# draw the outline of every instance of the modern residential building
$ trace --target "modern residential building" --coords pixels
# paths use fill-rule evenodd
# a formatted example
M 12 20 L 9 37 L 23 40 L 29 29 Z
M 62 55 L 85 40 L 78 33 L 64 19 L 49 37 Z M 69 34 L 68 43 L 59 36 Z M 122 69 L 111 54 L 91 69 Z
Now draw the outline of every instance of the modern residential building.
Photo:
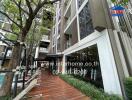
M 35 58 L 37 62 L 36 63 L 35 62 L 36 66 L 41 66 L 41 64 L 46 57 L 46 56 L 49 52 L 49 50 L 50 38 L 48 34 L 47 35 L 43 35 L 38 47 L 36 49 L 35 54 Z M 50 33 L 50 30 L 49 31 Z
M 114 94 L 125 95 L 123 83 L 124 78 L 132 75 L 132 61 L 131 63 L 132 55 L 132 14 L 128 10 L 132 9 L 132 1 L 127 3 L 128 8 L 124 11 L 123 16 L 111 16 L 111 8 L 115 5 L 109 0 L 63 0 L 55 5 L 56 9 L 56 14 L 54 18 L 54 24 L 51 35 L 50 54 L 56 58 L 56 61 L 53 60 L 57 65 L 52 66 L 52 69 L 56 69 L 60 72 L 65 73 L 70 70 L 74 75 L 76 70 L 79 70 L 86 73 L 81 74 L 82 77 L 99 87 L 103 88 L 106 93 Z

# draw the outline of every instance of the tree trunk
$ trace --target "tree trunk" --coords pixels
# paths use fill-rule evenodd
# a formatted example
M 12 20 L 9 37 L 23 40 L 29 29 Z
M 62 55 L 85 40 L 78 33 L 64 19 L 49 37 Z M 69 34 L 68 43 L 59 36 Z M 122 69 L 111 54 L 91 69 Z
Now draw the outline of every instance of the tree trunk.
M 16 69 L 17 65 L 18 67 L 20 63 L 21 53 L 22 45 L 19 44 L 21 43 L 16 43 L 13 48 L 12 53 L 12 57 L 10 61 L 8 66 L 4 68 L 6 68 L 8 70 Z M 14 73 L 10 72 L 9 72 L 7 73 L 6 74 L 4 79 L 4 83 L 0 89 L 0 96 L 5 96 L 10 95 L 11 91 L 12 83 L 14 75 Z M 22 38 L 19 40 L 24 41 L 24 37 L 20 37 Z
M 7 72 L 9 73 L 6 73 L 4 83 L 1 89 L 0 90 L 0 96 L 10 95 L 10 92 L 13 78 L 14 74 L 10 72 L 11 73 Z M 10 61 L 8 66 L 4 68 L 8 69 L 6 70 L 11 70 L 17 68 L 15 67 L 20 64 L 18 64 L 19 60 L 18 58 L 21 56 L 19 56 L 20 54 L 19 53 L 20 49 L 20 45 L 18 44 L 16 44 L 13 49 L 12 55 L 12 59 Z
M 12 57 L 9 63 L 9 65 L 6 69 L 10 70 L 15 69 L 16 69 L 16 68 L 20 63 L 21 57 L 22 45 L 19 44 L 21 43 L 16 43 L 14 46 L 12 53 Z M 14 73 L 6 73 L 4 83 L 2 87 L 0 89 L 0 96 L 3 96 L 10 95 L 11 91 L 11 88 L 13 79 Z M 33 19 L 35 18 L 31 16 L 26 20 L 26 23 L 22 30 L 21 31 L 18 38 L 21 42 L 24 42 L 25 40 L 25 38 L 31 27 Z

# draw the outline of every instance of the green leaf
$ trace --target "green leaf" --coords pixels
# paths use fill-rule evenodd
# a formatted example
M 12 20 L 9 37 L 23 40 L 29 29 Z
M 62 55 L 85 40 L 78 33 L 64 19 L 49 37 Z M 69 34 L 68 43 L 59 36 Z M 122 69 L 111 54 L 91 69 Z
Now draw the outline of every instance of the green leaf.
M 125 2 L 123 3 L 128 3 L 130 1 L 128 0 L 122 0 Z
M 15 41 L 17 40 L 17 35 L 13 34 L 6 33 L 8 34 L 5 35 L 7 39 Z
M 117 1 L 115 0 L 111 0 L 111 2 L 115 3 Z

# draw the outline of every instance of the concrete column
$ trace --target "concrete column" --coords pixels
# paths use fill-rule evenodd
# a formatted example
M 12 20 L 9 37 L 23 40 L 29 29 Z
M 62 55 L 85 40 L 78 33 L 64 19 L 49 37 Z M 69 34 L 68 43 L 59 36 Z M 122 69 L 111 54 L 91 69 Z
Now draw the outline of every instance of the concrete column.
M 35 54 L 35 58 L 38 58 L 39 54 L 39 47 L 37 47 L 36 50 Z
M 65 74 L 66 70 L 66 59 L 65 55 L 63 55 L 62 62 L 62 74 Z
M 39 54 L 39 47 L 37 47 L 35 53 L 35 58 L 38 58 Z M 37 66 L 37 62 L 35 60 L 34 65 L 35 66 Z
M 108 33 L 107 31 L 104 31 L 100 34 L 104 34 L 104 36 L 100 37 L 99 41 L 97 43 L 98 50 L 100 63 L 102 78 L 103 79 L 104 91 L 110 94 L 117 94 L 121 96 L 122 96 L 121 86 L 120 84 L 120 80 L 118 74 L 117 68 L 116 67 L 116 63 L 115 61 L 113 52 L 109 38 Z

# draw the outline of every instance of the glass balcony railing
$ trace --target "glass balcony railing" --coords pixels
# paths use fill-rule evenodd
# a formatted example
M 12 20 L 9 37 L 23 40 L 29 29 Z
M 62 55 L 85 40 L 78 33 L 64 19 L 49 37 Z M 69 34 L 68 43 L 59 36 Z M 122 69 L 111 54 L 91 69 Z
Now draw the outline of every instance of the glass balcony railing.
M 45 41 L 50 40 L 48 35 L 44 35 L 43 34 L 42 39 L 41 41 Z
M 45 53 L 48 53 L 48 49 L 46 48 L 41 48 L 40 47 L 39 52 Z

